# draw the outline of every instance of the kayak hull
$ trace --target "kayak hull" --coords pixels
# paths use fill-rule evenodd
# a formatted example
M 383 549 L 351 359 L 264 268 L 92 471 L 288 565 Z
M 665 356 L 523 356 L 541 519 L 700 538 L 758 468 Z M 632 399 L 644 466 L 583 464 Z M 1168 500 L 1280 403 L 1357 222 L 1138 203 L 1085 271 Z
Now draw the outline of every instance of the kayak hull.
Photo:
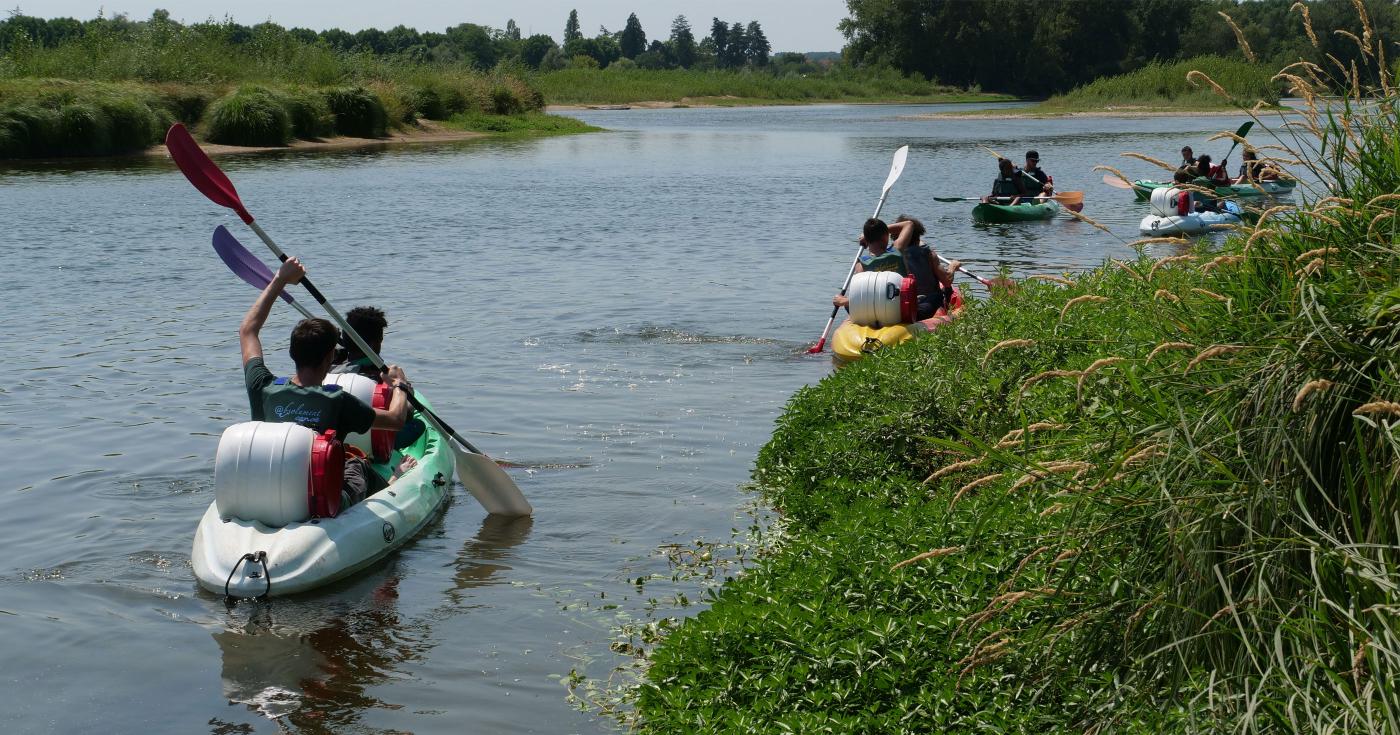
M 1046 220 L 1054 217 L 1060 211 L 1060 205 L 1051 199 L 1027 204 L 1006 205 L 986 203 L 978 203 L 972 210 L 974 220 L 981 222 L 1001 223 Z
M 1191 235 L 1203 234 L 1216 227 L 1241 224 L 1240 208 L 1232 202 L 1225 202 L 1226 212 L 1207 212 L 1193 213 L 1182 216 L 1169 216 L 1149 215 L 1140 222 L 1140 234 L 1152 236 L 1166 236 L 1182 234 Z
M 307 591 L 347 577 L 376 563 L 419 534 L 444 506 L 455 468 L 450 442 L 429 425 L 416 443 L 402 452 L 417 458 L 418 464 L 383 490 L 331 518 L 320 518 L 276 528 L 254 521 L 220 517 L 216 504 L 212 502 L 197 527 L 192 552 L 192 564 L 199 586 L 214 593 L 236 597 L 283 596 Z M 390 462 L 398 462 L 398 452 Z
M 1274 197 L 1290 195 L 1295 187 L 1297 182 L 1285 180 L 1261 181 L 1254 184 L 1243 184 L 1215 187 L 1216 193 L 1223 197 L 1258 197 L 1269 196 Z M 1137 180 L 1132 183 L 1135 196 L 1138 201 L 1146 201 L 1150 199 L 1152 190 L 1173 186 L 1171 182 L 1160 182 L 1149 180 Z
M 898 345 L 942 327 L 958 317 L 963 307 L 962 294 L 955 289 L 952 312 L 909 324 L 897 324 L 883 327 L 861 326 L 847 319 L 833 333 L 831 344 L 834 364 L 838 367 L 854 362 L 869 354 Z

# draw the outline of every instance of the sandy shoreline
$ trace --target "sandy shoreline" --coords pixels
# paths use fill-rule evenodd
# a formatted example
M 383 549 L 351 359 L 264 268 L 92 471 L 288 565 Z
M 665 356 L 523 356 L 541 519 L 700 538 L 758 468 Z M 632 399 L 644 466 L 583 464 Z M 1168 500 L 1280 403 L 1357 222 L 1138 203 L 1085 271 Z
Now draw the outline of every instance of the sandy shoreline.
M 200 146 L 208 155 L 221 155 L 274 152 L 313 152 L 350 149 L 390 145 L 446 143 L 487 137 L 486 133 L 448 128 L 428 121 L 420 121 L 416 129 L 404 131 L 391 131 L 384 138 L 357 138 L 340 136 L 317 140 L 295 140 L 287 146 L 238 146 L 201 142 Z M 155 145 L 138 155 L 169 158 L 169 153 L 164 145 Z

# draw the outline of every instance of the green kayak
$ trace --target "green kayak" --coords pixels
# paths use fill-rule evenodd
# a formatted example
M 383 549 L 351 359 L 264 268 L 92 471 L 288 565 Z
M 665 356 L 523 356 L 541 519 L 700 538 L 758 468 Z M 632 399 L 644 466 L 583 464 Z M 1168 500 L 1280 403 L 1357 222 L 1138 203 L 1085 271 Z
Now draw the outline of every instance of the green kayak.
M 1244 184 L 1215 187 L 1216 194 L 1227 197 L 1236 197 L 1286 196 L 1290 194 L 1297 183 L 1290 180 L 1258 181 L 1257 185 L 1251 184 Z M 1173 186 L 1171 182 L 1160 182 L 1149 180 L 1137 180 L 1132 183 L 1135 196 L 1138 201 L 1149 201 L 1152 190 Z
M 979 203 L 973 208 L 972 213 L 975 220 L 981 222 L 994 222 L 999 223 L 1044 220 L 1054 217 L 1060 211 L 1060 205 L 1051 199 L 1039 202 L 1010 205 Z

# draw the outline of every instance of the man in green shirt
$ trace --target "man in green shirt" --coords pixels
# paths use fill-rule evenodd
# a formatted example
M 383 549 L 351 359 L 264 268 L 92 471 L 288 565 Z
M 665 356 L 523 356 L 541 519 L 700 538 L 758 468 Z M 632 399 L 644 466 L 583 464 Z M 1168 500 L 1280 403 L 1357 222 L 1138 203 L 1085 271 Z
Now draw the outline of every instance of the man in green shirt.
M 325 319 L 304 319 L 292 329 L 289 352 L 296 368 L 295 375 L 279 379 L 265 366 L 260 334 L 274 302 L 285 287 L 300 282 L 306 271 L 296 258 L 288 258 L 247 313 L 238 329 L 246 385 L 253 421 L 295 422 L 318 432 L 334 429 L 337 438 L 374 429 L 397 431 L 403 427 L 408 413 L 407 393 L 411 388 L 403 371 L 398 366 L 388 366 L 385 380 L 395 388 L 388 409 L 374 409 L 337 386 L 321 387 L 333 361 L 340 331 Z M 362 499 L 369 491 L 367 484 L 375 473 L 360 465 L 360 458 L 347 457 L 346 491 L 352 503 Z

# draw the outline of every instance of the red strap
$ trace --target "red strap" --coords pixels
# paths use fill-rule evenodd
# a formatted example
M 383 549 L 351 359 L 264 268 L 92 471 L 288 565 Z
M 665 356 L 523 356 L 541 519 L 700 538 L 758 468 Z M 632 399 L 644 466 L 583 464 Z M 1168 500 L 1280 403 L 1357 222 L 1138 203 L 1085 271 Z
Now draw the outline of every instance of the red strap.
M 371 449 L 374 462 L 382 464 L 388 462 L 392 454 L 394 441 L 396 432 L 389 430 L 379 429 L 371 431 Z M 377 383 L 372 398 L 372 407 L 378 409 L 388 409 L 394 388 L 386 383 Z
M 311 473 L 308 484 L 308 504 L 312 518 L 332 518 L 339 514 L 341 501 L 341 491 L 344 481 L 345 452 L 343 443 L 336 439 L 335 430 L 331 429 L 314 437 L 312 450 Z
M 1190 203 L 1191 197 L 1190 192 L 1182 191 L 1177 195 L 1177 206 L 1179 216 L 1186 216 L 1190 211 Z
M 901 283 L 900 290 L 900 317 L 901 323 L 910 324 L 917 321 L 917 288 L 914 276 L 905 276 Z

